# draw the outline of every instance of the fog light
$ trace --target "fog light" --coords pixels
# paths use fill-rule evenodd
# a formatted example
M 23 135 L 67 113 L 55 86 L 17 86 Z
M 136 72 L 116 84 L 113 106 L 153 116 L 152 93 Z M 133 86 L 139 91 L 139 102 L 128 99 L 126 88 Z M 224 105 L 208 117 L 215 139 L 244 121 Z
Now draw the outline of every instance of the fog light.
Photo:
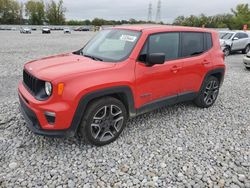
M 54 124 L 55 122 L 56 115 L 55 112 L 50 112 L 46 111 L 44 114 L 49 124 Z

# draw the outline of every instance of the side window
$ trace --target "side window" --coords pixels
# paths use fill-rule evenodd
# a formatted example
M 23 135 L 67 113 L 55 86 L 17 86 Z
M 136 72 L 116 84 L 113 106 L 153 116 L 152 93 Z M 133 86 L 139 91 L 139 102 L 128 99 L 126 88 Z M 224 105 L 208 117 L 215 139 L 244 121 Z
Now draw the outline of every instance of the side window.
M 205 33 L 205 41 L 206 45 L 205 50 L 206 51 L 212 48 L 213 44 L 212 41 L 212 37 L 211 33 Z
M 242 40 L 244 38 L 248 38 L 248 35 L 245 33 L 240 33 Z
M 240 39 L 241 38 L 240 33 L 235 33 L 237 34 L 233 37 L 235 38 L 235 37 Z
M 177 59 L 179 55 L 179 33 L 175 32 L 171 32 L 167 33 L 163 33 L 155 34 L 150 36 L 148 41 L 149 43 L 149 54 L 152 53 L 164 53 L 165 55 L 165 60 L 170 60 Z
M 188 57 L 198 55 L 204 52 L 205 51 L 204 46 L 204 35 L 203 33 L 193 32 L 183 32 L 182 35 L 182 40 L 181 42 L 182 46 L 182 51 L 181 56 L 184 57 Z

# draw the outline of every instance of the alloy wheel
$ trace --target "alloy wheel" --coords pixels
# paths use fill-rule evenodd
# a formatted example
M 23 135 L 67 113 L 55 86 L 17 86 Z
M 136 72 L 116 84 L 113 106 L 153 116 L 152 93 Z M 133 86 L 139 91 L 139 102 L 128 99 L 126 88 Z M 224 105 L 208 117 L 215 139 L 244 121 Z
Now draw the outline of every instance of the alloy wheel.
M 116 105 L 105 105 L 98 109 L 94 116 L 92 120 L 91 127 L 91 133 L 93 138 L 101 142 L 105 142 L 110 140 L 115 137 L 119 133 L 122 128 L 124 117 L 121 108 L 120 108 Z
M 213 104 L 217 97 L 219 92 L 219 83 L 217 81 L 213 80 L 211 80 L 207 85 L 204 92 L 204 102 L 208 105 L 209 105 Z

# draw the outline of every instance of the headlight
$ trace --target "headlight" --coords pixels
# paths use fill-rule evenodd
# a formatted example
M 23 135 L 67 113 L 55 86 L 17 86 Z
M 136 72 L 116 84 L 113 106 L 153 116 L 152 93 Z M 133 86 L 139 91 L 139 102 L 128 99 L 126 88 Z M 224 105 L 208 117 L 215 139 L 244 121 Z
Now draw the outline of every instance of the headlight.
M 48 96 L 50 96 L 52 93 L 52 84 L 49 82 L 45 82 L 45 91 Z

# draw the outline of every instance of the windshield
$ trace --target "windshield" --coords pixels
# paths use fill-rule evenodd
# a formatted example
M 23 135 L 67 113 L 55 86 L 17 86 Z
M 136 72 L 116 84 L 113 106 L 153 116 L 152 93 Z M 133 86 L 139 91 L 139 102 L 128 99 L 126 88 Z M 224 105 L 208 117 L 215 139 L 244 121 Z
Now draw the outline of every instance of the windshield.
M 103 30 L 98 33 L 81 51 L 81 55 L 91 58 L 95 60 L 113 62 L 120 61 L 128 57 L 136 44 L 140 35 L 140 32 L 127 30 L 113 29 L 115 30 Z
M 220 36 L 220 40 L 221 39 L 227 40 L 232 38 L 231 37 L 233 36 L 233 33 L 229 33 L 221 32 L 219 36 Z

